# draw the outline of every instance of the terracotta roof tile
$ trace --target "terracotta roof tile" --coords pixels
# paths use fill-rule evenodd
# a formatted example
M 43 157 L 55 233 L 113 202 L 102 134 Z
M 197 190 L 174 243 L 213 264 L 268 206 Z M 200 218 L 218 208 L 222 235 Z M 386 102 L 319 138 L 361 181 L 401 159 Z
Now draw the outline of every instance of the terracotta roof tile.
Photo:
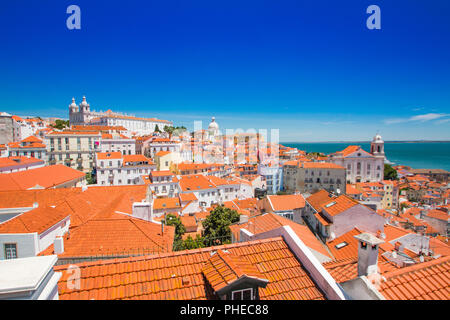
M 38 186 L 45 188 L 50 188 L 75 180 L 85 177 L 85 173 L 63 165 L 50 165 L 52 166 L 47 166 L 30 170 L 21 171 L 5 174 L 0 174 L 0 191 L 15 190 L 26 190 Z
M 68 277 L 67 266 L 58 266 L 53 269 L 58 272 L 62 272 L 63 275 L 58 284 L 60 299 L 65 300 L 78 299 L 83 296 L 95 299 L 192 299 L 202 299 L 213 298 L 205 289 L 206 284 L 202 272 L 204 265 L 211 257 L 211 251 L 226 250 L 240 258 L 250 261 L 264 279 L 271 279 L 265 288 L 260 288 L 260 299 L 306 299 L 310 297 L 316 299 L 324 299 L 323 295 L 300 264 L 281 237 L 276 238 L 225 245 L 221 246 L 140 257 L 82 263 L 78 264 L 81 272 L 81 290 L 70 290 L 67 286 Z M 112 281 L 115 275 L 126 276 L 128 288 L 124 290 L 119 289 L 120 285 Z M 167 268 L 171 266 L 170 272 L 164 272 Z
M 450 296 L 450 256 L 448 256 L 426 262 L 417 264 L 394 271 L 388 272 L 383 275 L 386 280 L 382 282 L 379 289 L 380 293 L 384 295 L 386 299 L 395 300 L 424 300 L 428 299 L 439 300 L 449 300 Z

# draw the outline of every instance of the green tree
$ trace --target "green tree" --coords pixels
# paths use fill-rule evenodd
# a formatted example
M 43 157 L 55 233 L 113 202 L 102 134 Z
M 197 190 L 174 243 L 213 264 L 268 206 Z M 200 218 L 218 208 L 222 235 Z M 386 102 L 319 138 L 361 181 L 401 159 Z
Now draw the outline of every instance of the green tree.
M 156 125 L 154 131 L 155 132 L 160 133 L 161 132 L 158 125 Z
M 218 206 L 210 212 L 210 215 L 202 222 L 204 229 L 203 235 L 206 241 L 210 244 L 222 244 L 229 241 L 231 238 L 231 231 L 229 227 L 232 223 L 239 221 L 239 214 L 234 210 L 227 208 L 223 206 Z
M 62 130 L 63 129 L 67 127 L 69 127 L 69 120 L 65 121 L 65 120 L 56 119 L 58 120 L 55 120 L 55 124 L 54 125 L 50 125 L 54 128 Z
M 195 239 L 194 239 L 189 235 L 185 240 L 181 240 L 181 239 L 175 242 L 174 247 L 174 251 L 187 250 L 201 248 L 205 247 L 204 238 L 198 235 L 197 235 Z
M 166 217 L 165 221 L 166 225 L 174 226 L 175 228 L 175 241 L 180 240 L 181 240 L 182 235 L 184 234 L 186 230 L 179 217 L 178 217 L 173 214 L 168 214 Z
M 407 204 L 403 202 L 403 203 L 400 204 L 400 211 L 403 212 L 403 210 L 408 208 L 411 207 Z
M 86 180 L 88 184 L 96 184 L 97 182 L 95 176 L 93 176 L 91 172 L 90 172 L 86 174 Z
M 388 164 L 384 164 L 384 180 L 398 180 L 397 172 L 392 166 Z

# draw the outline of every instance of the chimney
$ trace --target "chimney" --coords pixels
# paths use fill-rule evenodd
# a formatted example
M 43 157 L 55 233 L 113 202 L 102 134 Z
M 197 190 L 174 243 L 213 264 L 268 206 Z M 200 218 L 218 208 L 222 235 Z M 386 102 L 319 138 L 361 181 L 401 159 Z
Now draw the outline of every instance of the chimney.
M 239 223 L 242 224 L 248 222 L 248 216 L 246 215 L 242 215 L 242 214 L 238 217 L 240 218 Z
M 153 212 L 152 203 L 146 202 L 134 202 L 132 206 L 132 216 L 138 218 L 148 221 L 152 221 Z
M 62 236 L 57 236 L 54 241 L 54 253 L 57 254 L 62 254 L 64 251 L 64 241 Z
M 354 236 L 358 241 L 358 276 L 366 276 L 377 272 L 377 265 L 378 259 L 379 245 L 385 242 L 371 234 L 367 233 L 361 233 L 361 234 Z

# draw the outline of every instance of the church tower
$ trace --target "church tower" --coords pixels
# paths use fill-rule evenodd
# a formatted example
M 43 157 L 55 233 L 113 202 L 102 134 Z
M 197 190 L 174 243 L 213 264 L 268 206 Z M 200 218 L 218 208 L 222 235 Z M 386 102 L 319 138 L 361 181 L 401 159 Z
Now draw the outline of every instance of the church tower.
M 385 156 L 384 149 L 384 142 L 379 134 L 376 134 L 373 139 L 371 143 L 371 154 L 373 154 L 375 156 Z

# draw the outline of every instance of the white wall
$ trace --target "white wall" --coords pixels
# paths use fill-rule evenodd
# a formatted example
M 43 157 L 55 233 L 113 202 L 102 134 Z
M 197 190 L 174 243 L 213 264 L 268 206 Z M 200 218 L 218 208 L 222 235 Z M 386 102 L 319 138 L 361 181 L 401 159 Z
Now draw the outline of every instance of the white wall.
M 17 243 L 17 258 L 23 258 L 35 256 L 39 253 L 39 242 L 37 233 L 25 233 L 27 234 L 21 233 L 13 234 L 14 233 L 0 234 L 0 260 L 5 259 L 5 254 L 4 243 Z

